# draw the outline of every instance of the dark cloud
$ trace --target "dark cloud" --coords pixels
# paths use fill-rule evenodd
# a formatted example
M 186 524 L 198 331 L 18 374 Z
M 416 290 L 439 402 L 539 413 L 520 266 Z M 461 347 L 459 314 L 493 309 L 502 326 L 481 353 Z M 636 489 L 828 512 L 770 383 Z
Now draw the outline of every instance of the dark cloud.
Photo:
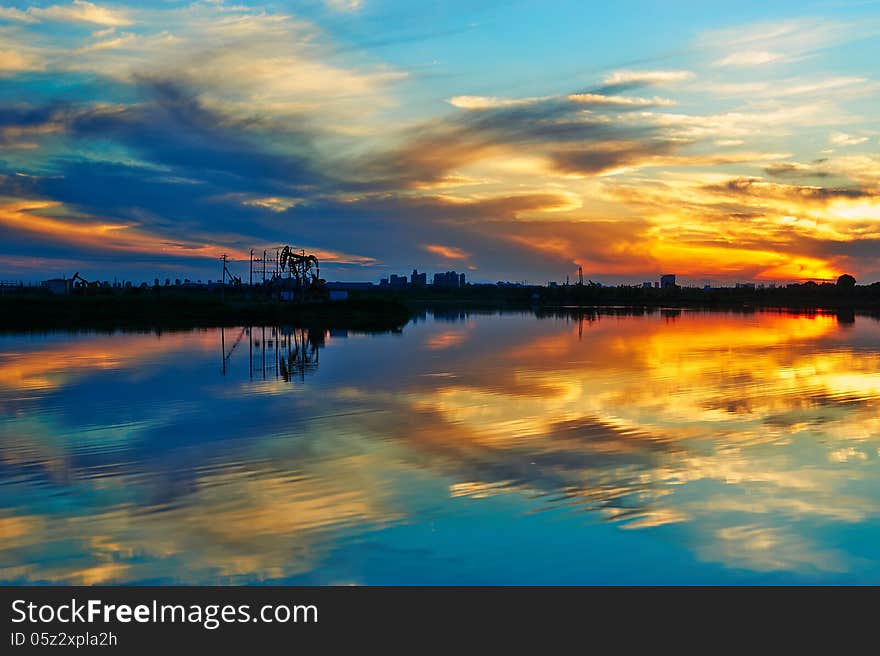
M 74 136 L 89 139 L 112 139 L 129 147 L 148 161 L 173 169 L 178 175 L 195 174 L 201 179 L 212 178 L 229 187 L 253 190 L 270 186 L 316 184 L 325 178 L 317 152 L 313 145 L 313 135 L 307 129 L 286 131 L 280 135 L 255 122 L 236 120 L 209 109 L 172 81 L 143 80 L 141 89 L 146 94 L 147 102 L 118 109 L 98 108 L 77 113 L 70 122 L 69 129 Z M 275 145 L 278 139 L 283 139 L 283 150 Z
M 682 147 L 680 143 L 669 141 L 632 141 L 607 144 L 581 149 L 556 151 L 552 156 L 554 163 L 559 170 L 567 173 L 586 174 L 595 175 L 629 165 L 637 164 L 655 156 L 670 155 Z
M 863 260 L 860 267 L 868 264 L 875 267 L 880 266 L 880 238 L 874 237 L 865 237 L 857 239 L 844 241 L 840 240 L 820 239 L 797 235 L 788 241 L 801 252 L 815 256 L 842 257 L 859 260 Z
M 779 163 L 764 168 L 765 173 L 773 177 L 793 179 L 827 178 L 832 176 L 829 172 L 815 168 L 806 167 L 795 163 Z
M 68 111 L 69 105 L 62 103 L 57 102 L 37 105 L 25 103 L 14 103 L 0 106 L 0 128 L 13 127 L 20 127 L 24 128 L 35 127 L 62 120 Z
M 805 186 L 770 183 L 759 179 L 749 178 L 735 178 L 720 184 L 708 185 L 703 188 L 707 191 L 738 196 L 750 196 L 760 198 L 778 198 L 802 201 L 819 201 L 823 202 L 836 199 L 852 199 L 876 197 L 875 193 L 868 190 L 853 188 L 836 188 L 812 186 Z
M 455 169 L 489 155 L 516 152 L 545 155 L 564 173 L 594 174 L 637 163 L 657 154 L 666 154 L 685 148 L 689 143 L 665 137 L 662 129 L 656 126 L 620 121 L 603 115 L 584 112 L 590 106 L 563 98 L 552 98 L 523 104 L 478 110 L 464 110 L 408 131 L 403 138 L 403 145 L 388 153 L 362 161 L 359 169 L 375 179 L 398 185 L 438 181 Z M 617 105 L 611 108 L 616 112 L 644 107 L 622 107 Z

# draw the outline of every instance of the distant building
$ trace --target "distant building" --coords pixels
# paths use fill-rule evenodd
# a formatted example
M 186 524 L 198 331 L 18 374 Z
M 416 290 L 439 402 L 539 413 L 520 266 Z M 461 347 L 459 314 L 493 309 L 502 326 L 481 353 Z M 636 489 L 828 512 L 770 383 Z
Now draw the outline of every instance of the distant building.
M 63 278 L 52 279 L 46 280 L 41 283 L 41 287 L 48 290 L 52 294 L 66 294 L 70 293 L 71 281 Z
M 459 273 L 459 287 L 463 288 L 464 287 L 466 286 L 466 277 L 465 273 L 461 273 L 460 275 Z
M 650 288 L 653 286 L 651 282 L 649 281 L 647 281 L 642 283 L 642 287 L 645 288 Z
M 676 276 L 673 274 L 663 274 L 660 279 L 660 287 L 665 288 L 676 287 Z
M 418 273 L 417 269 L 413 269 L 410 280 L 411 284 L 415 286 L 423 286 L 427 285 L 427 273 Z
M 381 278 L 379 284 L 380 287 L 387 287 L 389 284 L 389 279 L 387 278 Z
M 735 288 L 740 289 L 755 289 L 756 286 L 755 283 L 736 283 Z
M 405 287 L 407 284 L 407 275 L 400 275 L 392 274 L 389 280 L 389 284 L 391 287 L 398 288 Z
M 448 271 L 444 273 L 435 273 L 433 279 L 433 284 L 438 287 L 457 288 L 465 284 L 465 274 L 458 274 L 454 271 Z

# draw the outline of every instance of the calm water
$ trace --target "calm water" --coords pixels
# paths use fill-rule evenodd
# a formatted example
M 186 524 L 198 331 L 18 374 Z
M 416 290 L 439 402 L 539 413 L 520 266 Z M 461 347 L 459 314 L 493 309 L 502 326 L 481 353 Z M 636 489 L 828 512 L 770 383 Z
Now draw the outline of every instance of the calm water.
M 151 333 L 13 335 L 0 338 L 0 581 L 17 583 L 292 583 L 319 584 L 584 583 L 880 583 L 880 322 L 864 317 L 658 312 L 642 316 L 538 317 L 529 314 L 425 316 L 396 334 L 312 333 L 263 327 Z

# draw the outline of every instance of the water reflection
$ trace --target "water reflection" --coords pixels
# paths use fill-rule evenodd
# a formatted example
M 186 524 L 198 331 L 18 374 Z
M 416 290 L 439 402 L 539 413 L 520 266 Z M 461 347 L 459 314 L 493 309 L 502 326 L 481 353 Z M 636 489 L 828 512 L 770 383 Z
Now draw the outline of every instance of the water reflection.
M 254 379 L 255 375 L 263 380 L 269 377 L 281 378 L 285 383 L 295 379 L 304 381 L 307 374 L 315 373 L 319 362 L 319 350 L 325 346 L 325 336 L 332 333 L 337 337 L 347 336 L 347 331 L 329 331 L 283 326 L 262 326 L 255 329 L 252 325 L 231 331 L 237 335 L 227 347 L 225 327 L 219 329 L 222 360 L 221 372 L 225 376 L 233 354 L 242 342 L 246 339 L 248 351 L 248 370 L 250 379 Z
M 866 317 L 775 312 L 727 313 L 622 308 L 576 309 L 543 315 L 447 312 L 413 322 L 399 335 L 374 335 L 270 326 L 158 334 L 7 336 L 0 339 L 0 579 L 14 582 L 436 582 L 876 582 L 880 576 L 877 554 L 880 436 L 880 325 Z

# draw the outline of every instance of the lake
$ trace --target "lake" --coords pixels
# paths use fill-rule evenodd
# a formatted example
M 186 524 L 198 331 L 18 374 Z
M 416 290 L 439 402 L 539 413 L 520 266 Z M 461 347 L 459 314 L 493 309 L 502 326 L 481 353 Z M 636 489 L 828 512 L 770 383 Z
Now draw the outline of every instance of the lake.
M 141 584 L 649 584 L 880 583 L 880 322 L 864 316 L 775 312 L 733 313 L 679 310 L 636 312 L 613 308 L 597 312 L 521 313 L 425 312 L 396 333 L 372 334 L 266 326 L 165 332 L 7 334 L 0 337 L 0 577 L 4 583 Z

